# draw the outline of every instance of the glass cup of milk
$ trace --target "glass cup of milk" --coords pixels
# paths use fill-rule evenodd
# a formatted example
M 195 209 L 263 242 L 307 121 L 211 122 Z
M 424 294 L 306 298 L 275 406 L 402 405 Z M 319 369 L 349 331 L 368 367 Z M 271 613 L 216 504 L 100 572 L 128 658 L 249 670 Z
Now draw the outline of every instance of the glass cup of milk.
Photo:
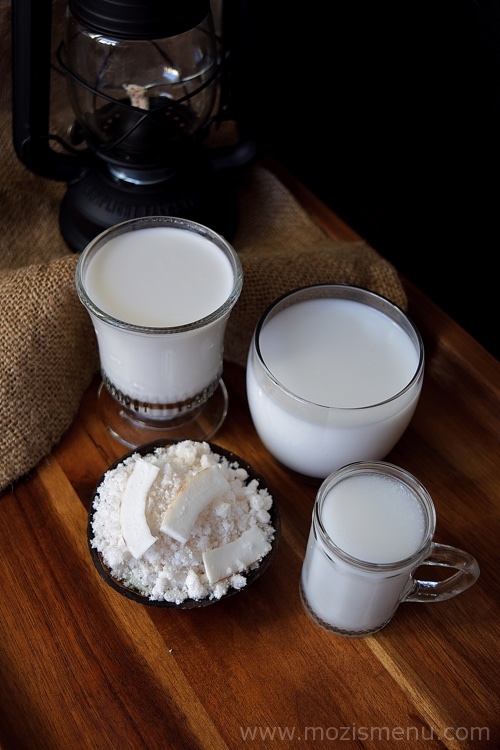
M 436 519 L 434 504 L 428 492 L 416 478 L 401 468 L 388 463 L 376 462 L 354 462 L 334 472 L 323 482 L 316 497 L 308 543 L 301 574 L 300 593 L 305 610 L 315 622 L 330 632 L 349 637 L 361 637 L 375 633 L 387 625 L 402 602 L 439 602 L 458 595 L 474 584 L 479 575 L 479 564 L 468 552 L 433 541 Z M 450 569 L 450 575 L 443 579 L 442 571 L 437 581 L 417 579 L 414 574 L 421 565 Z
M 371 291 L 356 286 L 328 283 L 308 286 L 291 291 L 278 299 L 264 312 L 256 327 L 249 350 L 247 366 L 247 394 L 250 411 L 256 431 L 267 449 L 284 466 L 305 477 L 322 480 L 340 466 L 359 460 L 379 460 L 385 458 L 407 428 L 419 400 L 424 374 L 424 348 L 420 334 L 405 312 L 387 299 Z
M 158 216 L 132 219 L 107 229 L 89 243 L 79 258 L 76 270 L 76 286 L 79 297 L 92 319 L 98 343 L 102 380 L 99 392 L 99 405 L 102 417 L 111 433 L 124 444 L 133 447 L 159 438 L 208 439 L 219 429 L 227 413 L 227 391 L 222 379 L 224 334 L 229 315 L 241 292 L 243 277 L 241 263 L 234 249 L 223 237 L 199 223 L 175 217 Z

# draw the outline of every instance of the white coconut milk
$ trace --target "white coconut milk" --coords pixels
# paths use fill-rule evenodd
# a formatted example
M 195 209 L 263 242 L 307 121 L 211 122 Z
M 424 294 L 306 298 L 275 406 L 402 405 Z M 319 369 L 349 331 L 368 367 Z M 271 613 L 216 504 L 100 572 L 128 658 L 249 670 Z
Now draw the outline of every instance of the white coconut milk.
M 335 545 L 348 555 L 368 564 L 358 566 L 336 553 L 335 548 L 328 545 L 312 525 L 301 577 L 302 594 L 315 616 L 332 628 L 353 633 L 378 629 L 390 619 L 401 599 L 411 571 L 415 566 L 414 556 L 423 547 L 428 531 L 425 513 L 417 496 L 403 483 L 397 479 L 379 474 L 352 475 L 332 487 L 321 504 L 320 519 L 327 536 Z M 401 562 L 401 566 L 389 571 L 379 565 Z
M 123 396 L 142 403 L 171 405 L 188 400 L 218 380 L 221 372 L 224 330 L 230 311 L 229 307 L 214 315 L 227 301 L 235 287 L 235 276 L 229 256 L 210 239 L 195 232 L 173 227 L 156 226 L 139 229 L 111 238 L 94 253 L 85 268 L 83 283 L 86 293 L 96 307 L 105 313 L 104 318 L 91 313 L 98 340 L 102 372 L 107 382 Z
M 367 304 L 348 299 L 322 298 L 306 300 L 280 310 L 262 325 L 258 343 L 263 361 L 273 377 L 269 377 L 252 347 L 247 370 L 247 391 L 251 413 L 257 432 L 268 449 L 281 462 L 302 474 L 323 478 L 336 468 L 352 461 L 382 459 L 398 440 L 412 417 L 420 394 L 421 378 L 416 380 L 412 388 L 405 390 L 418 371 L 420 351 L 404 328 L 383 312 Z

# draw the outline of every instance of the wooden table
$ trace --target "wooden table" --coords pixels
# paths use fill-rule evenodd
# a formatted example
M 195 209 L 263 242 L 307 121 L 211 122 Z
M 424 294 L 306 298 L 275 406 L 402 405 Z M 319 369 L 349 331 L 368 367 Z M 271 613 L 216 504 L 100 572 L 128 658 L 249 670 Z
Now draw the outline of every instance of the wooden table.
M 1 615 L 0 620 L 0 745 L 3 750 L 98 750 L 293 747 L 500 748 L 500 622 L 499 363 L 415 288 L 408 284 L 410 311 L 425 340 L 427 363 L 423 394 L 411 426 L 388 458 L 418 476 L 433 495 L 438 517 L 436 540 L 472 551 L 482 567 L 479 582 L 464 594 L 441 604 L 402 604 L 390 625 L 373 637 L 351 640 L 332 635 L 312 623 L 299 602 L 298 584 L 316 488 L 296 481 L 275 463 L 258 440 L 247 409 L 243 369 L 230 364 L 224 369 L 230 400 L 229 416 L 215 441 L 245 458 L 264 476 L 281 511 L 282 535 L 274 561 L 264 575 L 241 593 L 207 608 L 185 611 L 146 608 L 119 595 L 102 581 L 91 563 L 86 536 L 87 513 L 95 484 L 108 465 L 126 451 L 107 434 L 96 413 L 96 381 L 86 394 L 74 424 L 56 449 L 28 476 L 0 496 Z M 290 184 L 318 222 L 336 237 L 355 238 L 355 234 L 301 187 Z

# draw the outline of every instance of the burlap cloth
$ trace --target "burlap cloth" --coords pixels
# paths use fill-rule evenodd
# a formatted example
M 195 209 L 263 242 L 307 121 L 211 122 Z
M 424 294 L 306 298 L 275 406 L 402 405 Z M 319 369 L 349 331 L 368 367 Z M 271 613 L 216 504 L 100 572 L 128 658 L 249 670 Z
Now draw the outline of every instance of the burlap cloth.
M 72 422 L 83 394 L 99 367 L 95 336 L 87 313 L 79 301 L 75 291 L 74 274 L 77 257 L 67 249 L 59 233 L 58 213 L 65 185 L 34 176 L 18 160 L 13 150 L 11 136 L 11 115 L 5 89 L 0 96 L 0 293 L 0 342 L 2 357 L 0 376 L 0 490 L 32 469 L 55 445 Z M 243 291 L 231 315 L 226 333 L 225 358 L 244 365 L 251 336 L 260 315 L 273 300 L 288 290 L 308 284 L 327 281 L 352 283 L 376 290 L 405 309 L 406 298 L 396 270 L 364 242 L 348 243 L 330 240 L 308 217 L 292 196 L 270 171 L 259 165 L 249 169 L 239 195 L 240 222 L 232 244 L 240 255 L 244 271 Z

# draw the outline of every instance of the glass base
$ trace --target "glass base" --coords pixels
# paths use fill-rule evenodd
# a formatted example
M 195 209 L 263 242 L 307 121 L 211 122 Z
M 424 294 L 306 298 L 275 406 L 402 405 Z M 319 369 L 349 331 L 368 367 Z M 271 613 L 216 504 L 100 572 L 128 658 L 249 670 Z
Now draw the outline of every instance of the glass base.
M 220 378 L 217 388 L 209 399 L 201 406 L 192 411 L 169 420 L 148 420 L 140 417 L 113 398 L 102 382 L 99 388 L 98 393 L 98 406 L 100 415 L 108 430 L 114 438 L 124 445 L 130 448 L 135 448 L 140 445 L 161 439 L 208 440 L 220 429 L 227 415 L 228 403 L 228 396 L 226 386 Z
M 299 586 L 299 591 L 302 604 L 305 611 L 314 622 L 325 630 L 331 633 L 348 638 L 360 638 L 375 634 L 385 627 L 390 622 L 390 618 L 382 624 L 370 629 L 365 630 L 355 631 L 337 628 L 320 618 L 311 608 L 308 602 L 303 589 L 302 581 Z

